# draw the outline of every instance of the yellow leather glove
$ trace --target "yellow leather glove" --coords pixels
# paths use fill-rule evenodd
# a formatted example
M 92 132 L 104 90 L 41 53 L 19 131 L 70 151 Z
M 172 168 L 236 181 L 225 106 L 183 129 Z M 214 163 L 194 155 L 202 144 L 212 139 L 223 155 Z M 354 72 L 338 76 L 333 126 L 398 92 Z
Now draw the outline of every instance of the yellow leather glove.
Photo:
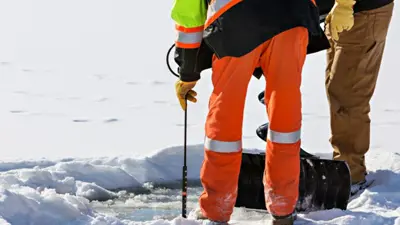
M 330 30 L 333 40 L 337 41 L 339 38 L 339 33 L 346 30 L 350 30 L 353 27 L 354 23 L 354 18 L 353 14 L 354 12 L 353 7 L 356 1 L 352 0 L 336 0 L 336 1 L 333 7 L 327 17 L 325 23 L 329 24 Z
M 196 92 L 192 90 L 195 86 L 197 82 L 197 81 L 190 82 L 186 82 L 179 80 L 175 83 L 176 94 L 183 110 L 187 109 L 186 108 L 186 104 L 185 97 L 187 97 L 187 100 L 193 102 L 193 103 L 197 102 L 197 99 L 194 97 L 198 95 L 197 94 Z

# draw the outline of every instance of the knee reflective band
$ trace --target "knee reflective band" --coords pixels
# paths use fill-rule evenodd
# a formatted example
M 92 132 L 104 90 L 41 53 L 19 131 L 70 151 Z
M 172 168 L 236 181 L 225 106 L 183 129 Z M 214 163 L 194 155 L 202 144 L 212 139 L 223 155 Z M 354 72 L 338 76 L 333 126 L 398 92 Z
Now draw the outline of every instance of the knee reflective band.
M 237 141 L 229 142 L 213 140 L 207 137 L 206 136 L 204 144 L 205 148 L 209 150 L 214 152 L 225 153 L 240 152 L 242 149 L 242 141 Z
M 284 132 L 286 133 L 274 131 L 270 129 L 269 128 L 267 139 L 274 143 L 287 144 L 291 144 L 295 143 L 299 141 L 301 136 L 301 130 L 300 130 L 293 132 Z

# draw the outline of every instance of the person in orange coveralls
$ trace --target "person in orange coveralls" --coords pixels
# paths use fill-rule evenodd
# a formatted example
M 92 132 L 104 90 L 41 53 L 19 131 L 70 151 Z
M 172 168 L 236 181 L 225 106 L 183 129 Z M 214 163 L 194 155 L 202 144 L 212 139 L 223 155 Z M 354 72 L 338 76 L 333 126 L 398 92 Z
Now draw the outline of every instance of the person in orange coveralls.
M 205 46 L 212 50 L 212 78 L 213 90 L 209 100 L 209 109 L 205 126 L 205 154 L 200 176 L 204 189 L 199 200 L 201 217 L 209 219 L 210 224 L 226 224 L 230 219 L 236 200 L 242 152 L 242 123 L 248 84 L 256 68 L 261 68 L 266 80 L 265 99 L 266 109 L 270 123 L 267 140 L 264 180 L 266 207 L 273 217 L 273 225 L 292 225 L 295 218 L 294 213 L 297 201 L 300 169 L 301 115 L 301 94 L 300 90 L 303 65 L 305 61 L 310 36 L 321 35 L 318 11 L 313 0 L 250 0 L 246 1 L 236 0 L 175 0 L 171 15 L 176 24 L 177 38 L 176 43 L 175 60 L 179 66 L 179 79 L 175 85 L 176 93 L 182 108 L 186 109 L 186 99 L 196 103 L 196 93 L 193 89 L 200 78 L 201 49 Z M 332 22 L 338 31 L 351 28 L 348 13 L 349 0 L 337 0 L 337 7 L 332 12 Z

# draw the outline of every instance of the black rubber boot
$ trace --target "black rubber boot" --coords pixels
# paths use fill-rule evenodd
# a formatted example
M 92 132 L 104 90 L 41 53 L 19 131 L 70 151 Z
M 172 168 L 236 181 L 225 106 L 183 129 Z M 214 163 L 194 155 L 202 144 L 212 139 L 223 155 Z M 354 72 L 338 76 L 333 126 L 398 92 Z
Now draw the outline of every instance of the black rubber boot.
M 288 216 L 280 217 L 273 216 L 272 223 L 270 224 L 275 225 L 293 225 L 295 220 L 296 220 L 297 216 L 295 213 L 292 214 Z

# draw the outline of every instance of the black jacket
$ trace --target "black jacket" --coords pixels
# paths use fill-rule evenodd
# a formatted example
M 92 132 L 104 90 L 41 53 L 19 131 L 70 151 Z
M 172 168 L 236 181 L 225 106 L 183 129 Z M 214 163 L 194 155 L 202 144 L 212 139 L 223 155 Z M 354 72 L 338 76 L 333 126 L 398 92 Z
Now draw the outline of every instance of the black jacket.
M 240 57 L 250 52 L 262 43 L 287 30 L 300 26 L 307 28 L 309 32 L 310 36 L 319 36 L 323 35 L 319 26 L 319 17 L 318 8 L 313 4 L 311 0 L 244 0 L 234 6 L 220 16 L 204 30 L 204 40 L 208 46 L 212 49 L 216 56 L 220 58 L 227 56 L 236 57 Z
M 317 7 L 309 0 L 246 0 L 236 5 L 223 14 L 208 27 L 205 29 L 204 38 L 200 48 L 196 49 L 186 49 L 176 48 L 175 53 L 175 61 L 179 67 L 180 79 L 184 81 L 194 81 L 200 79 L 200 73 L 205 70 L 211 68 L 213 54 L 220 58 L 227 56 L 239 57 L 246 54 L 267 40 L 284 31 L 297 26 L 302 26 L 307 28 L 309 32 L 309 43 L 307 49 L 307 55 L 324 50 L 330 47 L 329 43 L 320 25 L 322 23 L 334 4 L 335 0 L 316 0 Z M 380 7 L 394 1 L 392 0 L 361 0 L 356 3 L 354 8 L 356 12 Z M 262 70 L 258 68 L 253 72 L 255 77 L 260 78 L 262 74 Z

